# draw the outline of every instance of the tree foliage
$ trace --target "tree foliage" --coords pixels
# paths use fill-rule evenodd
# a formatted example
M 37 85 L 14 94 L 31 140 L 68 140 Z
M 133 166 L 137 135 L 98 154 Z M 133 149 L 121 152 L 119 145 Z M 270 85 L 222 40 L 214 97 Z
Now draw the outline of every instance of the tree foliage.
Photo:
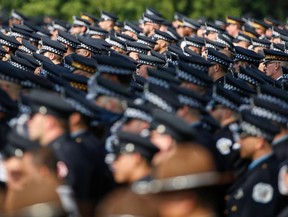
M 127 19 L 134 20 L 139 19 L 143 11 L 148 7 L 152 7 L 160 11 L 166 18 L 171 20 L 175 11 L 182 13 L 191 17 L 191 18 L 206 17 L 209 19 L 224 18 L 228 15 L 240 16 L 241 15 L 246 14 L 260 18 L 267 16 L 271 16 L 278 19 L 284 19 L 287 14 L 284 9 L 288 7 L 288 1 L 276 0 L 272 1 L 266 0 L 256 0 L 252 1 L 248 0 L 132 0 L 104 0 L 100 1 L 90 0 L 48 0 L 1 0 L 1 4 L 0 8 L 2 12 L 2 16 L 5 15 L 3 12 L 9 13 L 11 9 L 15 8 L 20 11 L 25 15 L 34 17 L 48 15 L 59 18 L 71 20 L 72 15 L 79 15 L 81 11 L 89 12 L 98 17 L 101 10 L 111 11 L 118 15 L 121 20 Z

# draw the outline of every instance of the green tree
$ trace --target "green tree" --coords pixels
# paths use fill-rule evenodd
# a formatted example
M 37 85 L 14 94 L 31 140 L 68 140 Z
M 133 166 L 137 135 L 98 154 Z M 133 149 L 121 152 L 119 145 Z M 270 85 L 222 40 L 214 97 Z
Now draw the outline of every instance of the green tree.
M 34 17 L 48 15 L 59 18 L 68 19 L 71 21 L 73 15 L 79 15 L 81 11 L 89 12 L 98 17 L 101 10 L 104 10 L 113 12 L 119 16 L 121 20 L 127 19 L 132 20 L 138 20 L 146 7 L 153 7 L 161 12 L 167 19 L 171 20 L 175 11 L 182 13 L 191 17 L 191 18 L 206 17 L 211 19 L 220 18 L 224 18 L 228 15 L 241 16 L 239 15 L 248 14 L 260 18 L 267 16 L 271 16 L 278 19 L 284 19 L 287 15 L 286 8 L 288 8 L 288 1 L 278 0 L 271 1 L 269 0 L 256 0 L 252 1 L 248 0 L 156 0 L 104 0 L 100 1 L 90 0 L 48 0 L 1 0 L 0 10 L 9 12 L 13 7 L 26 15 Z

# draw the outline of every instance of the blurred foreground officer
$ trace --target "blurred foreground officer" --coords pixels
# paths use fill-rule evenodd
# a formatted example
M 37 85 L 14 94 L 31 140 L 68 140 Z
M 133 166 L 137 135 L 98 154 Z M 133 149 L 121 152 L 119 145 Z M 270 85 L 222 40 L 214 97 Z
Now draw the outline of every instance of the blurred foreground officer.
M 195 130 L 191 129 L 190 127 L 182 118 L 178 117 L 172 113 L 170 113 L 160 110 L 155 110 L 153 113 L 153 120 L 150 127 L 151 135 L 151 142 L 156 145 L 160 150 L 153 159 L 153 165 L 157 165 L 164 161 L 164 160 L 168 158 L 174 153 L 178 146 L 183 145 L 191 144 L 191 141 L 195 141 Z
M 40 217 L 38 216 L 47 217 L 70 217 L 69 214 L 65 213 L 65 212 L 62 207 L 52 202 L 50 203 L 38 203 L 24 208 L 19 211 L 11 213 L 12 214 L 1 215 L 4 217 Z
M 95 217 L 106 217 L 111 216 L 118 217 L 122 216 L 122 217 L 126 216 L 133 217 L 158 217 L 157 210 L 157 201 L 153 198 L 149 196 L 144 196 L 133 193 L 130 188 L 117 188 L 106 197 L 101 203 L 96 212 Z
M 129 133 L 121 131 L 116 135 L 118 135 L 119 143 L 115 148 L 115 152 L 117 157 L 113 163 L 113 170 L 115 181 L 118 183 L 123 183 L 130 184 L 137 181 L 146 180 L 150 180 L 151 171 L 152 169 L 152 165 L 151 163 L 153 156 L 160 150 L 150 142 L 148 138 L 142 137 L 136 134 Z
M 216 147 L 222 158 L 220 162 L 221 167 L 226 171 L 233 171 L 239 175 L 243 170 L 246 166 L 246 162 L 239 157 L 239 144 L 234 140 L 233 135 L 233 130 L 238 128 L 239 108 L 243 102 L 238 94 L 231 91 L 227 90 L 220 86 L 215 85 L 213 89 L 213 94 L 212 98 L 208 104 L 207 108 L 210 114 L 214 119 L 218 121 L 221 127 L 218 131 L 215 132 L 214 137 L 216 143 Z
M 240 178 L 236 182 L 228 191 L 228 195 L 225 196 L 226 205 L 225 215 L 230 217 L 235 216 L 252 217 L 275 216 L 282 209 L 281 198 L 283 203 L 283 199 L 279 193 L 277 184 L 278 170 L 278 161 L 272 150 L 271 143 L 274 137 L 279 131 L 278 127 L 274 126 L 268 119 L 258 117 L 254 115 L 249 111 L 242 111 L 241 114 L 240 130 L 239 135 L 241 148 L 240 149 L 241 158 L 246 158 L 252 160 L 248 168 L 248 171 Z
M 132 187 L 133 191 L 141 195 L 153 195 L 156 199 L 159 216 L 164 217 L 173 217 L 177 216 L 188 217 L 198 217 L 202 216 L 209 217 L 215 217 L 219 216 L 217 213 L 219 202 L 221 203 L 221 195 L 217 186 L 223 181 L 220 174 L 216 172 L 214 159 L 208 150 L 202 146 L 194 145 L 182 145 L 184 146 L 179 146 L 173 155 L 158 166 L 154 172 L 155 175 L 153 181 L 139 182 L 135 183 Z
M 101 17 L 99 23 L 100 28 L 101 28 L 109 32 L 113 31 L 115 24 L 118 19 L 119 18 L 115 15 L 114 14 L 103 11 L 101 13 Z
M 32 113 L 32 115 L 28 123 L 28 130 L 30 139 L 39 142 L 41 146 L 50 147 L 54 152 L 59 160 L 58 164 L 60 168 L 59 172 L 59 176 L 67 179 L 68 182 L 72 187 L 75 192 L 75 196 L 77 199 L 81 197 L 82 191 L 86 186 L 86 182 L 90 180 L 91 171 L 87 160 L 80 146 L 71 139 L 68 132 L 69 128 L 68 119 L 71 113 L 75 111 L 64 99 L 52 92 L 37 90 L 32 90 L 27 96 L 30 101 Z
M 9 133 L 10 128 L 8 124 L 9 120 L 14 116 L 16 116 L 17 112 L 18 112 L 17 103 L 11 99 L 7 93 L 4 90 L 0 89 L 0 150 L 2 150 L 6 144 L 6 138 L 8 131 Z
M 72 197 L 72 191 L 70 187 L 64 184 L 64 180 L 58 176 L 58 161 L 52 150 L 48 147 L 40 147 L 40 144 L 31 141 L 13 132 L 8 135 L 8 143 L 3 153 L 6 158 L 5 164 L 7 173 L 7 195 L 5 203 L 5 211 L 10 214 L 12 213 L 13 215 L 29 206 L 40 203 L 52 203 L 64 209 L 71 216 L 78 216 L 77 206 Z M 15 162 L 19 162 L 22 166 L 16 166 Z M 19 179 L 17 186 L 16 184 L 16 179 Z
M 286 197 L 286 204 L 285 208 L 281 211 L 279 215 L 276 216 L 279 217 L 287 217 L 288 215 L 288 208 L 287 204 L 288 194 L 288 162 L 287 160 L 281 164 L 280 167 L 278 178 L 278 184 L 279 192 Z
M 104 149 L 104 144 L 101 144 L 100 140 L 94 135 L 90 126 L 91 122 L 96 119 L 98 114 L 97 107 L 85 99 L 85 95 L 80 94 L 77 92 L 66 87 L 66 99 L 69 104 L 77 110 L 77 112 L 73 112 L 70 116 L 69 121 L 70 133 L 71 137 L 77 144 L 82 151 L 86 158 L 89 162 L 89 167 L 90 173 L 86 180 L 82 179 L 81 181 L 84 185 L 81 185 L 80 192 L 77 197 L 81 203 L 80 209 L 82 216 L 93 216 L 95 207 L 98 202 L 102 199 L 103 195 L 110 191 L 113 186 L 114 188 L 114 183 L 112 175 L 108 167 L 105 163 L 104 157 L 106 153 Z

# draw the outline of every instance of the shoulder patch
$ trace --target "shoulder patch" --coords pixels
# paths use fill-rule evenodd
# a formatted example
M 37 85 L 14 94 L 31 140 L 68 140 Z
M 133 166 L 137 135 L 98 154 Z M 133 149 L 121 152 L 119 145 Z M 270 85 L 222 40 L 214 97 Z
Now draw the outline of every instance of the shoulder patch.
M 242 188 L 240 188 L 240 190 L 239 188 L 234 196 L 235 199 L 238 200 L 242 199 L 244 197 L 244 193 Z
M 278 177 L 278 186 L 279 192 L 283 195 L 288 195 L 288 188 L 286 184 L 285 180 L 287 176 L 287 171 L 288 167 L 287 165 L 283 165 L 285 166 L 282 166 L 279 172 Z
M 227 155 L 231 152 L 231 148 L 232 144 L 233 144 L 231 140 L 227 138 L 219 138 L 221 139 L 217 140 L 216 145 L 217 149 L 219 150 L 222 155 Z
M 270 184 L 264 183 L 257 183 L 253 188 L 252 197 L 255 202 L 262 203 L 267 203 L 271 201 L 273 197 L 274 190 L 272 186 Z
M 239 150 L 241 146 L 240 143 L 236 142 L 235 142 L 232 147 L 233 150 Z

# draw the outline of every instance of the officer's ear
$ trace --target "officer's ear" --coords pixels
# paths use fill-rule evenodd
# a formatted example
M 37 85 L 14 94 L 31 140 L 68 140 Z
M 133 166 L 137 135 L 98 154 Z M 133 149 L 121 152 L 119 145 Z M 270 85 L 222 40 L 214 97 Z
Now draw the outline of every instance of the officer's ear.
M 266 142 L 267 141 L 263 138 L 257 137 L 257 140 L 255 142 L 255 146 L 256 150 L 260 150 L 261 149 L 265 146 Z
M 89 51 L 85 50 L 84 49 L 84 53 L 83 53 L 85 57 L 91 57 L 91 53 Z
M 215 71 L 219 71 L 220 69 L 220 65 L 218 64 L 216 64 L 212 67 L 214 67 Z
M 281 68 L 281 63 L 280 62 L 276 62 L 275 67 L 276 70 L 280 70 L 278 69 Z
M 10 47 L 4 45 L 2 46 L 8 54 L 10 51 Z
M 50 60 L 54 60 L 55 58 L 55 54 L 50 52 L 49 53 L 49 58 Z
M 188 106 L 185 106 L 181 107 L 179 110 L 178 108 L 177 115 L 180 116 L 182 118 L 186 117 L 189 111 L 189 110 Z
M 231 117 L 234 113 L 231 109 L 227 108 L 223 108 L 223 114 L 225 119 Z
M 160 46 L 162 48 L 166 46 L 166 42 L 163 40 L 158 40 L 158 42 L 157 42 Z
M 74 126 L 80 123 L 81 121 L 81 117 L 80 113 L 76 112 L 75 112 L 71 114 L 69 118 L 69 121 L 70 125 Z
M 141 164 L 141 163 L 143 160 L 143 158 L 140 153 L 136 152 L 134 152 L 133 155 L 133 159 L 136 165 L 137 164 Z

